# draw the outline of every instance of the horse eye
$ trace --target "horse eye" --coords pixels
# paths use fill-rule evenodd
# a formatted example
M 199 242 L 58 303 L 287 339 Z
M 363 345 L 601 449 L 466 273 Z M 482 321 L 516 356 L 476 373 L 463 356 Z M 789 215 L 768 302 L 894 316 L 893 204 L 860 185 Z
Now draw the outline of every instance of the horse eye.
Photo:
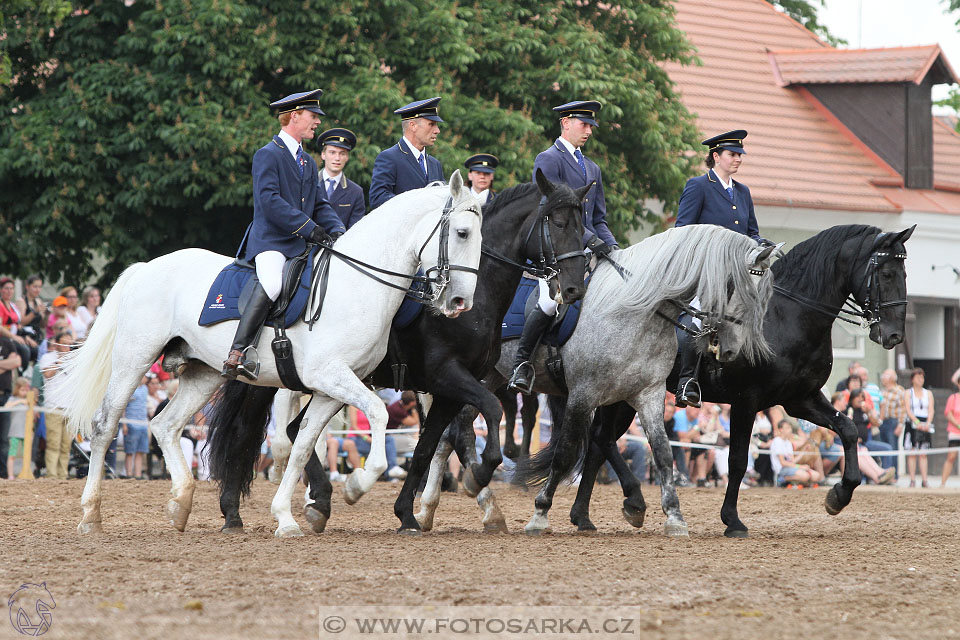
M 469 236 L 469 231 L 470 230 L 461 228 L 457 230 L 457 236 L 461 239 L 467 239 Z

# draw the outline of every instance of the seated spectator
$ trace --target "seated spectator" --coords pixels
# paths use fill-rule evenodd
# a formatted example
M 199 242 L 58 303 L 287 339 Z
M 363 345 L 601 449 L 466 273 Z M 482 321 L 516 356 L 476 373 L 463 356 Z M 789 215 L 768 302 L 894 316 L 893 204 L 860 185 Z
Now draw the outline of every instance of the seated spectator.
M 789 420 L 781 419 L 777 426 L 777 433 L 770 446 L 771 462 L 778 486 L 797 485 L 812 485 L 822 480 L 822 476 L 808 465 L 797 463 L 795 459 L 792 441 L 794 437 L 793 427 Z
M 645 439 L 645 435 L 635 419 L 631 424 L 626 433 L 617 440 L 617 447 L 621 455 L 629 464 L 630 472 L 642 483 L 647 479 L 647 454 L 648 446 L 646 442 L 633 439 L 640 437 Z M 619 480 L 608 460 L 604 465 L 606 479 L 604 485 Z M 628 439 L 627 435 L 635 437 Z
M 145 457 L 149 450 L 149 444 L 150 438 L 148 424 L 148 411 L 147 407 L 148 397 L 147 377 L 143 376 L 139 385 L 134 391 L 125 409 L 124 417 L 128 422 L 122 422 L 124 438 L 125 466 L 126 478 L 147 479 L 142 474 Z
M 869 450 L 863 445 L 858 443 L 858 465 L 863 476 L 877 484 L 892 484 L 895 480 L 895 471 L 892 467 L 885 470 L 880 467 L 875 459 L 869 454 Z M 847 406 L 842 393 L 836 393 L 832 398 L 834 408 L 839 412 L 844 413 L 850 408 Z M 842 466 L 843 458 L 840 463 Z
M 8 413 L 10 422 L 9 437 L 9 448 L 7 460 L 7 479 L 11 480 L 15 479 L 15 459 L 23 455 L 23 447 L 25 435 L 26 409 L 29 402 L 29 397 L 33 392 L 29 380 L 22 377 L 15 381 L 13 394 L 2 407 L 9 409 L 17 409 Z
M 890 445 L 879 440 L 879 426 L 881 422 L 878 413 L 866 407 L 869 396 L 863 389 L 854 389 L 850 392 L 846 415 L 854 422 L 858 432 L 858 443 L 870 451 L 888 452 L 893 449 Z M 878 462 L 882 468 L 894 468 L 895 461 L 892 455 L 882 456 Z
M 84 288 L 79 300 L 79 304 L 76 308 L 77 317 L 82 328 L 83 335 L 86 336 L 99 313 L 101 301 L 101 294 L 98 288 L 92 286 L 88 286 Z
M 674 463 L 674 473 L 677 486 L 685 487 L 689 485 L 689 475 L 686 463 L 686 452 L 684 447 L 675 445 L 671 445 L 672 452 Z M 675 442 L 679 441 L 679 435 L 675 429 L 676 422 L 675 418 L 676 414 L 675 396 L 668 392 L 665 397 L 664 418 L 664 426 L 667 437 L 670 442 Z
M 863 390 L 863 384 L 861 378 L 857 375 L 851 375 L 847 380 L 847 387 L 844 393 L 844 399 L 849 407 L 850 397 L 851 393 L 855 390 Z M 873 401 L 869 393 L 865 393 L 863 401 L 865 410 L 869 411 L 873 411 L 874 409 Z
M 771 421 L 763 411 L 756 413 L 751 439 L 751 452 L 754 458 L 754 469 L 757 475 L 757 480 L 760 485 L 774 486 L 775 480 L 770 455 L 760 452 L 769 450 L 773 437 Z
M 57 400 L 49 388 L 49 381 L 60 374 L 64 356 L 70 351 L 74 341 L 71 334 L 65 332 L 56 334 L 50 350 L 42 357 L 38 363 L 47 387 L 44 400 L 45 411 L 46 439 L 45 464 L 47 471 L 47 477 L 62 479 L 67 479 L 68 473 L 70 452 L 73 439 L 64 416 L 60 411 L 63 407 Z
M 16 304 L 21 316 L 20 323 L 25 335 L 28 335 L 38 344 L 44 340 L 46 323 L 48 310 L 46 305 L 40 297 L 43 282 L 39 275 L 29 275 L 24 282 L 24 294 L 22 298 L 17 299 Z
M 353 442 L 359 455 L 365 458 L 369 455 L 371 448 L 371 440 L 369 435 L 370 425 L 366 416 L 353 406 L 347 406 L 348 427 L 351 432 L 367 432 L 367 434 L 359 433 L 349 435 Z M 395 443 L 393 437 L 388 435 L 385 439 L 385 449 L 388 469 L 387 476 L 391 479 L 400 479 L 406 477 L 406 471 L 397 465 Z
M 836 433 L 829 429 L 801 419 L 798 422 L 801 429 L 807 436 L 808 442 L 813 444 L 818 449 L 820 465 L 818 469 L 826 476 L 836 470 L 842 472 L 844 464 L 843 449 Z M 839 397 L 843 394 L 834 394 Z
M 405 430 L 419 428 L 420 420 L 416 407 L 416 393 L 408 390 L 403 392 L 397 400 L 387 406 L 388 420 L 387 427 L 388 431 L 401 429 Z M 414 451 L 418 438 L 416 433 L 387 433 L 393 438 L 397 454 L 405 454 Z

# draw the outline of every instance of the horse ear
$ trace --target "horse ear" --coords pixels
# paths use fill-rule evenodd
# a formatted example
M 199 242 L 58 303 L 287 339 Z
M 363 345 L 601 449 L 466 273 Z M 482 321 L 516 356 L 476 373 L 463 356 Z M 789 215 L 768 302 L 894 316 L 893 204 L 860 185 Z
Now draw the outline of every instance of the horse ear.
M 912 235 L 915 230 L 917 225 L 915 223 L 913 226 L 900 232 L 897 237 L 896 242 L 901 243 L 905 243 Z
M 462 176 L 459 170 L 455 170 L 451 176 L 449 183 L 450 193 L 455 201 L 460 197 L 464 185 Z
M 772 252 L 777 249 L 776 245 L 757 245 L 748 252 L 746 262 L 750 268 L 761 268 L 764 261 L 768 259 Z
M 536 182 L 542 195 L 548 196 L 555 191 L 556 187 L 551 181 L 544 176 L 542 169 L 538 167 L 535 176 Z
M 877 235 L 875 239 L 872 247 L 871 252 L 875 251 L 881 247 L 888 246 L 891 242 L 898 234 L 891 233 L 887 232 L 882 232 Z
M 596 182 L 594 181 L 585 186 L 575 190 L 575 193 L 579 201 L 583 202 L 588 192 L 595 186 Z

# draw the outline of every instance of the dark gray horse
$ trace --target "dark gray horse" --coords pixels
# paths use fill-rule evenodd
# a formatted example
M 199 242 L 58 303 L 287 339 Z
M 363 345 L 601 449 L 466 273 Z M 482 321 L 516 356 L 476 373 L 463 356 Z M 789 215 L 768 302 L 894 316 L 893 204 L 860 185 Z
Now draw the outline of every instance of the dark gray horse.
M 663 428 L 664 384 L 676 357 L 677 343 L 673 321 L 680 305 L 698 297 L 705 330 L 698 339 L 698 348 L 712 351 L 722 363 L 742 355 L 755 362 L 771 355 L 761 328 L 772 290 L 772 278 L 765 265 L 773 247 L 760 247 L 748 237 L 713 225 L 693 225 L 669 230 L 611 255 L 620 268 L 604 262 L 598 266 L 585 296 L 579 324 L 568 342 L 560 349 L 567 389 L 562 388 L 546 371 L 543 354 L 538 354 L 536 391 L 556 395 L 566 395 L 565 416 L 549 446 L 518 468 L 519 477 L 530 483 L 547 480 L 536 500 L 536 513 L 526 527 L 528 533 L 540 533 L 548 528 L 547 514 L 557 485 L 573 471 L 587 443 L 594 408 L 624 400 L 641 414 L 654 455 L 660 471 L 662 509 L 667 516 L 665 528 L 667 535 L 687 535 L 687 527 L 680 511 L 671 470 L 672 452 Z M 470 442 L 472 415 L 464 411 L 449 431 L 436 452 L 417 518 L 424 530 L 431 528 L 439 496 L 440 472 L 454 447 L 465 461 L 476 458 Z M 484 380 L 489 389 L 498 387 L 509 374 L 513 347 L 504 345 L 496 372 Z M 478 501 L 488 509 L 494 498 L 488 487 L 478 495 Z

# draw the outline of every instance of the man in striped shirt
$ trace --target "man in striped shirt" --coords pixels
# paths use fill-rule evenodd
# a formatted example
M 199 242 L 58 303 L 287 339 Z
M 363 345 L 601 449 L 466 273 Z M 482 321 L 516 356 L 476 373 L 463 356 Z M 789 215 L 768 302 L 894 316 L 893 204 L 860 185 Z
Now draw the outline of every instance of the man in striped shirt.
M 906 408 L 904 403 L 905 391 L 897 382 L 896 372 L 892 369 L 887 369 L 881 375 L 881 394 L 880 413 L 881 421 L 879 438 L 892 446 L 894 450 L 898 450 L 898 439 L 903 430 L 906 416 Z

